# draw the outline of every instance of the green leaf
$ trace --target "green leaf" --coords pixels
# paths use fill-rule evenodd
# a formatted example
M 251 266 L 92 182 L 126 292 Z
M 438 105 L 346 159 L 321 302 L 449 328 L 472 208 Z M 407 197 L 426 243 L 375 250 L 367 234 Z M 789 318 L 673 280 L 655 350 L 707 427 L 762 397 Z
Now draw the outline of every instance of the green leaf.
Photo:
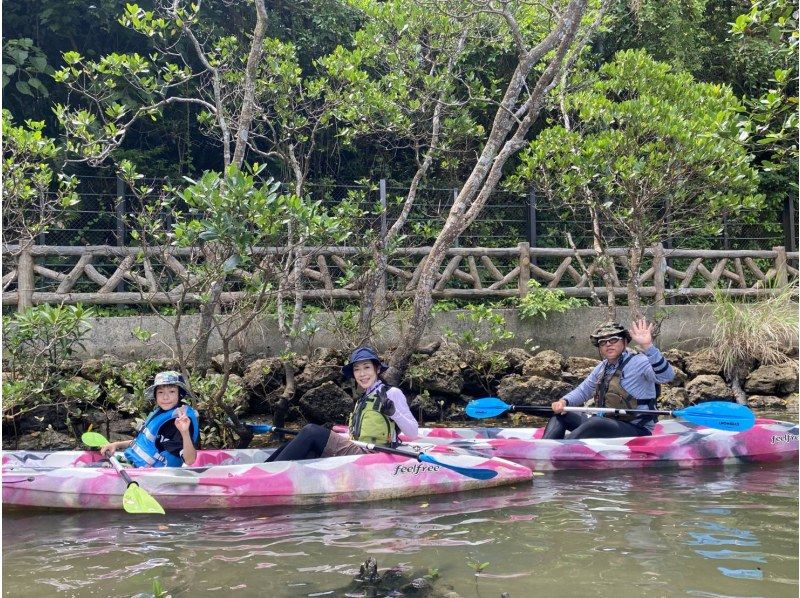
M 227 258 L 223 264 L 223 268 L 224 272 L 228 273 L 234 270 L 239 264 L 241 260 L 239 254 L 234 254 Z
M 33 94 L 27 82 L 19 80 L 15 82 L 16 89 L 21 93 L 32 96 Z

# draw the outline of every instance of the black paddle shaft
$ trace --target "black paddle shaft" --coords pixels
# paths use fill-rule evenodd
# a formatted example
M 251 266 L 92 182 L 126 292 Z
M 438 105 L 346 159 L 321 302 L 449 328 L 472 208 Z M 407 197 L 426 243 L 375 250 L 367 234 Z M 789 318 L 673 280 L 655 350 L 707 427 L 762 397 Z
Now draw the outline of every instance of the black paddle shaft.
M 397 449 L 385 446 L 380 446 L 373 444 L 366 444 L 365 447 L 371 450 L 413 458 L 421 462 L 420 454 L 414 452 Z

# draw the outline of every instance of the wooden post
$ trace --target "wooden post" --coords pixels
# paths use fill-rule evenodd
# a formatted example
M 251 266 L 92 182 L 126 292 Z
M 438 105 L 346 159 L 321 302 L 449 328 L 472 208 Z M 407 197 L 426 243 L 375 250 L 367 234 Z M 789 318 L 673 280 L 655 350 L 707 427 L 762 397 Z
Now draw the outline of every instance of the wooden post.
M 528 284 L 530 277 L 530 267 L 531 263 L 530 254 L 530 243 L 523 242 L 518 244 L 519 254 L 519 267 L 518 288 L 519 296 L 522 297 L 529 293 Z
M 786 248 L 783 246 L 777 246 L 772 249 L 777 253 L 775 260 L 776 283 L 777 287 L 781 289 L 788 285 L 787 261 Z
M 34 288 L 34 260 L 30 250 L 30 245 L 26 245 L 21 249 L 18 259 L 18 277 L 17 281 L 18 293 L 18 311 L 22 312 L 34 305 L 32 299 Z
M 664 307 L 665 285 L 665 277 L 667 267 L 663 243 L 658 243 L 653 248 L 653 285 L 655 290 L 654 301 L 654 307 L 659 308 Z

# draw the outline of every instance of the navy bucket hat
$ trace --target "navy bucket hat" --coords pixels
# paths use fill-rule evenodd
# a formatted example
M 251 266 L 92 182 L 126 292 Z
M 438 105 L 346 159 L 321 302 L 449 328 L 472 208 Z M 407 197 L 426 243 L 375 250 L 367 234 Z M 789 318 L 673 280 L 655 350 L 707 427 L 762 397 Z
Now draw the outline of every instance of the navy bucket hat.
M 375 363 L 378 375 L 388 369 L 388 365 L 382 363 L 376 352 L 372 349 L 368 347 L 359 347 L 351 353 L 347 364 L 342 367 L 342 373 L 346 380 L 354 377 L 353 372 L 353 366 L 356 362 L 369 360 Z

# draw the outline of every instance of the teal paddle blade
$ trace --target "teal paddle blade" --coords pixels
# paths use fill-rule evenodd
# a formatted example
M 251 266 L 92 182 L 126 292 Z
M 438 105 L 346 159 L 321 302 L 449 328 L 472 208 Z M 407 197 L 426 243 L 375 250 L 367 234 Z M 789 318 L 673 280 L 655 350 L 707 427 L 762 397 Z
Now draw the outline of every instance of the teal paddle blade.
M 273 430 L 274 426 L 267 424 L 259 424 L 248 423 L 244 424 L 255 434 L 260 434 L 267 433 Z
M 470 401 L 466 406 L 465 411 L 468 416 L 479 419 L 493 417 L 497 416 L 509 410 L 512 406 L 507 404 L 500 399 L 495 397 L 488 397 Z
M 728 431 L 739 432 L 752 428 L 755 423 L 755 414 L 744 405 L 731 402 L 714 401 L 704 403 L 673 411 L 673 415 L 695 424 Z

